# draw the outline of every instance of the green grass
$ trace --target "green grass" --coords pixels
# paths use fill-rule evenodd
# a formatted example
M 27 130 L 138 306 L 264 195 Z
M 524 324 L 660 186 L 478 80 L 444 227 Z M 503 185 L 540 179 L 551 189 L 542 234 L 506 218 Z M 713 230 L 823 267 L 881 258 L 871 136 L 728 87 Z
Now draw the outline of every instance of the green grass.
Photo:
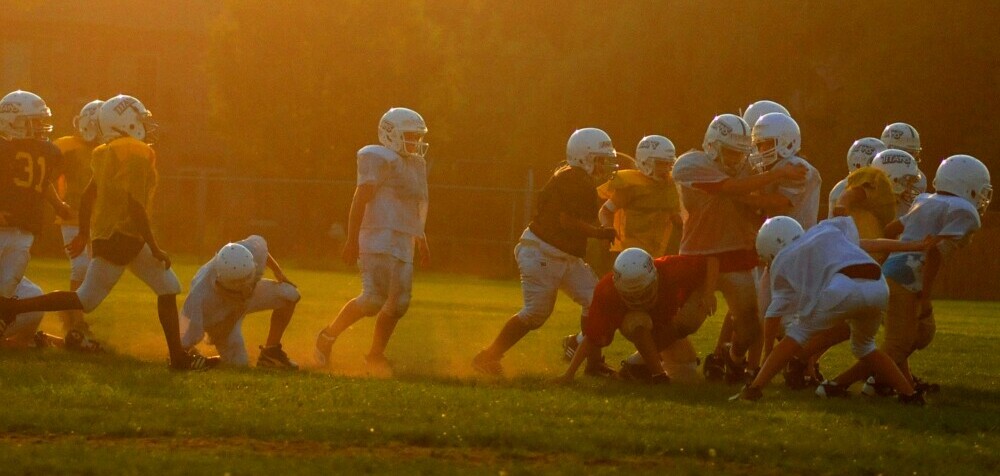
M 937 302 L 939 333 L 931 348 L 912 359 L 917 373 L 944 386 L 925 408 L 902 407 L 891 400 L 820 401 L 807 392 L 785 391 L 778 377 L 758 404 L 727 403 L 735 388 L 714 384 L 654 388 L 581 378 L 571 387 L 556 387 L 546 382 L 564 369 L 557 340 L 578 328 L 578 310 L 563 296 L 551 321 L 511 350 L 504 362 L 511 379 L 490 381 L 473 376 L 468 362 L 521 304 L 518 283 L 439 275 L 417 275 L 412 305 L 390 345 L 389 356 L 395 363 L 395 379 L 366 377 L 361 360 L 371 340 L 372 320 L 362 321 L 336 342 L 331 368 L 290 374 L 231 369 L 192 374 L 170 373 L 165 366 L 165 347 L 155 315 L 155 297 L 129 275 L 102 306 L 88 317 L 95 333 L 115 351 L 109 355 L 82 355 L 56 351 L 0 351 L 0 473 L 169 474 L 399 473 L 466 474 L 570 473 L 743 474 L 996 474 L 1000 469 L 1000 408 L 998 303 Z M 289 270 L 304 296 L 283 343 L 294 359 L 310 366 L 314 335 L 360 287 L 356 275 Z M 62 261 L 34 260 L 28 275 L 47 290 L 62 288 L 67 266 Z M 266 313 L 248 317 L 243 328 L 254 359 L 268 327 Z M 695 337 L 702 354 L 714 342 L 720 321 L 717 315 Z M 823 362 L 828 373 L 845 368 L 851 359 L 846 348 L 836 348 Z M 606 354 L 615 363 L 630 351 L 620 336 Z M 179 263 L 177 271 L 186 282 L 197 268 Z M 59 328 L 54 316 L 47 316 L 42 328 L 54 332 Z

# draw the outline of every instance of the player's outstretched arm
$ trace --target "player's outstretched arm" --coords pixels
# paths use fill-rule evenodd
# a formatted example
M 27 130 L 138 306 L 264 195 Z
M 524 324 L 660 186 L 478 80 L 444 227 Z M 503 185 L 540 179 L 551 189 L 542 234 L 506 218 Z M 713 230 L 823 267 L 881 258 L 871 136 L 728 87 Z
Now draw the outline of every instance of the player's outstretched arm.
M 96 186 L 92 180 L 90 181 L 84 190 L 81 199 L 79 214 L 79 230 L 77 236 L 72 239 L 65 247 L 70 257 L 74 258 L 80 255 L 85 250 L 90 237 L 90 228 L 93 205 L 96 199 Z
M 280 282 L 289 284 L 294 287 L 298 287 L 294 283 L 290 281 L 284 273 L 277 261 L 273 257 L 269 252 L 266 261 L 266 266 L 271 270 L 276 280 Z
M 171 265 L 170 257 L 162 250 L 158 246 L 152 232 L 148 215 L 145 209 L 140 203 L 130 196 L 129 199 L 129 213 L 131 217 L 139 226 L 142 237 L 151 250 L 153 256 L 164 264 L 165 269 L 169 269 Z
M 375 190 L 375 185 L 370 183 L 357 185 L 352 201 L 348 223 L 347 237 L 342 254 L 342 259 L 346 264 L 351 265 L 356 264 L 359 254 L 359 238 L 360 230 L 366 210 L 367 204 L 374 198 Z
M 711 194 L 730 195 L 745 195 L 760 190 L 777 181 L 786 179 L 791 180 L 804 180 L 809 170 L 801 164 L 785 164 L 762 173 L 738 178 L 729 178 L 719 182 L 698 184 L 693 185 Z
M 582 235 L 592 238 L 608 240 L 614 240 L 617 235 L 613 228 L 604 228 L 592 225 L 574 217 L 564 212 L 560 213 L 560 225 L 564 228 L 573 230 Z
M 573 382 L 573 381 L 578 370 L 582 363 L 593 350 L 594 346 L 593 342 L 585 336 L 573 357 L 567 369 L 563 375 L 555 379 L 554 382 L 558 384 L 567 384 Z
M 941 238 L 934 236 L 930 236 L 920 241 L 903 241 L 892 239 L 866 239 L 860 240 L 860 247 L 867 252 L 878 253 L 905 252 L 926 252 L 937 245 Z
M 57 216 L 65 220 L 70 220 L 73 216 L 71 207 L 59 197 L 59 195 L 54 185 L 50 182 L 44 193 L 44 197 L 48 203 L 52 206 Z
M 613 202 L 609 199 L 602 206 L 598 213 L 598 219 L 601 226 L 607 228 L 613 227 L 614 223 L 614 214 L 617 208 Z

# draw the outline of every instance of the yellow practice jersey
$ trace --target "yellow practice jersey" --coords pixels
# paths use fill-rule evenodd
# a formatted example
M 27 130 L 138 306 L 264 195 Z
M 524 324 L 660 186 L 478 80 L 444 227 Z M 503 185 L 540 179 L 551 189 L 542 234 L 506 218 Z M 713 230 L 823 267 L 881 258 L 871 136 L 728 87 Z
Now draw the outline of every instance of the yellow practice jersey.
M 613 178 L 599 187 L 598 192 L 603 199 L 611 200 L 616 208 L 614 224 L 618 237 L 611 247 L 612 251 L 620 251 L 632 247 L 641 248 L 655 257 L 665 253 L 672 230 L 672 216 L 679 213 L 680 205 L 677 190 L 671 178 L 656 181 L 637 170 L 622 170 L 615 174 Z
M 63 159 L 62 173 L 58 183 L 58 193 L 75 211 L 79 209 L 81 196 L 92 176 L 91 161 L 93 146 L 76 135 L 62 137 L 52 142 L 62 151 Z M 77 224 L 76 218 L 69 220 L 59 219 L 59 223 L 73 225 Z
M 156 183 L 155 154 L 150 146 L 134 138 L 128 137 L 116 139 L 93 150 L 92 162 L 93 178 L 97 194 L 91 221 L 91 239 L 108 239 L 117 232 L 131 237 L 142 238 L 142 230 L 139 225 L 129 214 L 129 199 L 133 199 L 148 210 Z
M 864 189 L 867 198 L 862 202 L 848 207 L 846 211 L 853 219 L 858 229 L 860 238 L 865 239 L 875 239 L 884 237 L 884 227 L 896 218 L 896 200 L 891 183 L 885 173 L 880 170 L 870 167 L 864 167 L 851 173 L 848 177 L 847 190 L 851 190 L 859 187 Z M 880 262 L 884 261 L 886 254 L 880 253 L 874 253 L 873 258 Z

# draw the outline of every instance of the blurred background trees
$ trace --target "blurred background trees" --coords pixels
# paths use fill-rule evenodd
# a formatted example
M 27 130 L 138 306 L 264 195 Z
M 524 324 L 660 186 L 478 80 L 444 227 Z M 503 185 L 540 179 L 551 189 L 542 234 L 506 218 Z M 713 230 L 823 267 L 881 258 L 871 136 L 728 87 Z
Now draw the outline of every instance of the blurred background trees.
M 988 163 L 1000 185 L 1000 127 L 993 114 L 1000 108 L 999 1 L 772 0 L 755 2 L 705 1 L 632 1 L 340 0 L 327 2 L 223 0 L 14 0 L 4 3 L 0 43 L 0 88 L 33 90 L 45 97 L 54 111 L 57 134 L 71 133 L 71 119 L 88 100 L 126 93 L 137 95 L 154 113 L 164 132 L 157 146 L 163 178 L 155 219 L 170 249 L 204 255 L 247 232 L 265 232 L 276 246 L 313 264 L 334 261 L 338 226 L 346 221 L 355 172 L 355 151 L 376 141 L 377 120 L 388 107 L 407 106 L 422 113 L 429 125 L 432 196 L 428 229 L 442 269 L 509 270 L 511 245 L 531 212 L 525 209 L 529 171 L 537 189 L 563 158 L 566 139 L 575 128 L 594 126 L 608 130 L 619 150 L 631 154 L 642 135 L 661 134 L 671 138 L 681 152 L 700 146 L 706 126 L 715 114 L 738 111 L 758 99 L 773 99 L 787 106 L 803 129 L 803 154 L 822 172 L 824 194 L 846 174 L 845 153 L 855 138 L 879 135 L 886 124 L 904 120 L 919 129 L 924 147 L 922 170 L 932 179 L 941 158 L 966 152 Z M 58 237 L 40 243 L 57 254 Z

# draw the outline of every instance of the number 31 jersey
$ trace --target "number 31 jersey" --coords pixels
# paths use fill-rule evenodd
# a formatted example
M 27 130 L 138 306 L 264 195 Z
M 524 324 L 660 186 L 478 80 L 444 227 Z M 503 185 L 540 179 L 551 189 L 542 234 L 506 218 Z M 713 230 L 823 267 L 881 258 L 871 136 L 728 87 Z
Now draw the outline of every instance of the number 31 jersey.
M 0 140 L 0 212 L 4 217 L 8 226 L 16 227 L 32 233 L 38 233 L 43 225 L 44 195 L 52 179 L 62 165 L 62 156 L 60 150 L 49 141 L 31 139 L 17 139 L 10 141 Z

